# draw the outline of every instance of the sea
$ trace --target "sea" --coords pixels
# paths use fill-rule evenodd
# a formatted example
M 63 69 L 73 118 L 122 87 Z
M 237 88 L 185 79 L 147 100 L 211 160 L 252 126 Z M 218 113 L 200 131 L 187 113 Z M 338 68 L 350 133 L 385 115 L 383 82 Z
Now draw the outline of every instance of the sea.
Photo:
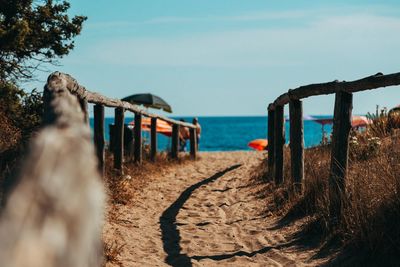
M 247 144 L 254 139 L 266 139 L 268 134 L 267 129 L 267 122 L 268 120 L 266 116 L 239 116 L 235 117 L 197 117 L 202 128 L 202 133 L 199 148 L 202 151 L 227 151 L 252 150 Z M 304 137 L 305 147 L 311 147 L 320 144 L 322 139 L 322 129 L 329 138 L 332 129 L 332 125 L 325 125 L 323 129 L 321 125 L 312 120 L 304 120 Z M 169 150 L 171 143 L 171 138 L 158 133 L 158 150 Z M 114 123 L 114 118 L 105 118 L 105 138 L 107 143 L 109 140 L 109 125 Z M 287 120 L 285 126 L 286 142 L 289 142 L 289 134 L 290 126 Z M 143 132 L 143 137 L 146 143 L 150 141 L 150 132 Z M 174 117 L 174 119 L 183 119 L 187 122 L 191 122 L 194 117 Z M 126 117 L 124 123 L 129 124 L 134 118 Z M 329 116 L 312 116 L 318 118 L 329 118 Z M 93 129 L 93 119 L 90 119 L 91 128 Z M 189 149 L 189 141 L 186 148 Z

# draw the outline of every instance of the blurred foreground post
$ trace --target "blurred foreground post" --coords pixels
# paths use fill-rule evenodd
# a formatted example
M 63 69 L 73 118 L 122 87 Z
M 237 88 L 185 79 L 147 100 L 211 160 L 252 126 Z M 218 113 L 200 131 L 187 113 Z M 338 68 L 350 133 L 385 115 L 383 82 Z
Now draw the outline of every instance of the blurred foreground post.
M 27 156 L 15 189 L 12 193 L 2 214 L 0 225 L 0 258 L 1 266 L 14 267 L 41 267 L 100 266 L 102 258 L 102 247 L 101 238 L 105 195 L 99 174 L 95 150 L 91 140 L 89 125 L 86 122 L 85 115 L 76 96 L 72 95 L 70 91 L 79 86 L 76 81 L 56 72 L 49 76 L 44 92 L 44 127 L 31 142 L 29 154 Z

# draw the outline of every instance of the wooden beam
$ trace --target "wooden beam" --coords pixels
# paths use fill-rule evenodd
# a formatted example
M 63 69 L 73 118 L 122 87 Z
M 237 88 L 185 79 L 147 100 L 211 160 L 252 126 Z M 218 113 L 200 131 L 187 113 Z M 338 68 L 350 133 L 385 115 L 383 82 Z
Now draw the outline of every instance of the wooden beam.
M 197 133 L 196 129 L 191 128 L 190 130 L 189 128 L 190 134 L 190 155 L 193 160 L 196 160 L 197 156 Z
M 285 139 L 284 116 L 284 106 L 277 106 L 275 109 L 275 115 L 274 142 L 274 151 L 275 149 L 274 156 L 275 156 L 274 163 L 275 163 L 274 168 L 274 173 L 275 183 L 279 185 L 283 183 L 284 179 L 283 175 L 284 165 L 284 154 L 283 156 L 284 151 Z
M 155 162 L 157 153 L 157 118 L 151 118 L 151 146 L 150 157 L 151 161 Z
M 115 99 L 106 97 L 98 93 L 89 91 L 85 87 L 81 85 L 73 78 L 70 75 L 58 72 L 55 72 L 50 75 L 48 79 L 50 79 L 54 76 L 55 77 L 61 77 L 65 82 L 66 88 L 72 93 L 76 95 L 81 99 L 84 99 L 90 103 L 97 104 L 101 104 L 107 107 L 120 107 L 124 108 L 124 110 L 133 112 L 134 113 L 139 113 L 147 117 L 159 119 L 170 123 L 171 124 L 176 124 L 190 128 L 196 128 L 196 126 L 192 124 L 179 121 L 163 116 L 157 114 L 153 114 L 146 111 L 140 108 L 136 105 L 123 101 L 119 99 Z
M 334 113 L 333 131 L 332 140 L 331 164 L 329 180 L 330 215 L 333 221 L 340 217 L 342 210 L 342 203 L 345 192 L 345 181 L 347 172 L 348 158 L 349 135 L 351 128 L 352 100 L 352 94 L 344 91 L 340 91 L 336 93 Z
M 142 162 L 142 115 L 139 113 L 135 113 L 135 117 L 134 136 L 134 161 L 137 163 L 141 164 Z
M 299 87 L 288 92 L 283 94 L 276 99 L 271 107 L 273 110 L 277 106 L 284 105 L 289 103 L 290 99 L 289 95 L 297 99 L 301 99 L 312 96 L 337 93 L 335 92 L 340 91 L 345 91 L 351 93 L 368 90 L 375 89 L 383 87 L 400 85 L 400 73 L 395 73 L 387 75 L 383 75 L 382 73 L 378 73 L 358 80 L 348 82 L 344 81 L 335 81 L 324 83 L 312 84 Z
M 274 169 L 275 149 L 274 151 L 275 144 L 275 140 L 274 136 L 275 132 L 274 128 L 275 126 L 275 111 L 270 109 L 268 111 L 268 162 L 268 178 L 270 181 L 274 180 Z
M 96 104 L 94 107 L 94 141 L 98 163 L 98 169 L 102 177 L 104 177 L 105 169 L 105 164 L 104 166 L 105 158 L 105 154 L 104 147 L 105 149 L 104 127 L 104 106 L 102 105 Z
M 118 170 L 122 175 L 123 170 L 122 166 L 123 162 L 124 132 L 124 109 L 118 106 L 115 110 L 115 116 L 114 137 L 114 168 Z
M 289 102 L 290 120 L 290 141 L 291 163 L 291 177 L 294 188 L 296 192 L 302 192 L 302 185 L 304 177 L 304 142 L 303 119 L 303 113 L 302 102 L 299 100 L 292 100 Z
M 173 159 L 178 159 L 179 143 L 179 125 L 175 124 L 172 127 L 172 134 L 171 157 Z

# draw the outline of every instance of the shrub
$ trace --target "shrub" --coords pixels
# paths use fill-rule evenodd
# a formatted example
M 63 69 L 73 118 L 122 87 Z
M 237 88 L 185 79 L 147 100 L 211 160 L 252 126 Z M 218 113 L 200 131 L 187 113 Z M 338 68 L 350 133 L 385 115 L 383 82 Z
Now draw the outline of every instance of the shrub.
M 12 188 L 15 181 L 13 177 L 16 172 L 15 170 L 18 162 L 22 157 L 25 152 L 27 144 L 32 134 L 39 128 L 43 111 L 43 106 L 41 94 L 35 90 L 30 93 L 25 92 L 10 82 L 0 82 L 0 121 L 1 125 L 0 134 L 0 200 L 4 205 L 4 193 Z
M 304 193 L 299 195 L 291 190 L 291 184 L 289 180 L 274 193 L 273 201 L 275 210 L 285 210 L 283 220 L 307 217 L 312 218 L 310 225 L 318 225 L 318 231 L 313 234 L 319 236 L 320 240 L 326 243 L 330 240 L 341 240 L 343 254 L 348 254 L 362 266 L 396 266 L 400 260 L 399 252 L 400 242 L 400 227 L 398 223 L 400 216 L 400 136 L 393 133 L 400 124 L 394 121 L 394 114 L 391 119 L 385 110 L 373 117 L 373 124 L 369 125 L 364 132 L 351 134 L 350 146 L 349 151 L 350 156 L 346 181 L 346 192 L 343 205 L 343 211 L 336 225 L 332 225 L 329 210 L 329 192 L 328 184 L 330 164 L 330 146 L 323 146 L 311 148 L 305 151 L 305 170 Z M 290 177 L 290 157 L 285 157 L 285 177 Z M 303 229 L 309 229 L 308 225 Z

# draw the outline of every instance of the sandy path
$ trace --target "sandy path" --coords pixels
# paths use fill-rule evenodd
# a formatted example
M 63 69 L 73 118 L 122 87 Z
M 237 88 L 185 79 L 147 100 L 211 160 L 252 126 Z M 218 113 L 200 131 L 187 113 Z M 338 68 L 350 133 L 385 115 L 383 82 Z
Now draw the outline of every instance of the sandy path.
M 235 152 L 233 153 L 203 153 L 200 161 L 185 164 L 166 173 L 156 182 L 150 184 L 140 192 L 133 203 L 120 207 L 117 222 L 106 224 L 106 232 L 117 237 L 120 244 L 125 243 L 121 255 L 122 266 L 281 266 L 305 266 L 304 260 L 310 257 L 310 253 L 297 250 L 285 237 L 281 229 L 274 229 L 275 219 L 261 215 L 265 200 L 256 196 L 256 186 L 250 184 L 249 174 L 260 161 L 263 154 L 247 152 Z

